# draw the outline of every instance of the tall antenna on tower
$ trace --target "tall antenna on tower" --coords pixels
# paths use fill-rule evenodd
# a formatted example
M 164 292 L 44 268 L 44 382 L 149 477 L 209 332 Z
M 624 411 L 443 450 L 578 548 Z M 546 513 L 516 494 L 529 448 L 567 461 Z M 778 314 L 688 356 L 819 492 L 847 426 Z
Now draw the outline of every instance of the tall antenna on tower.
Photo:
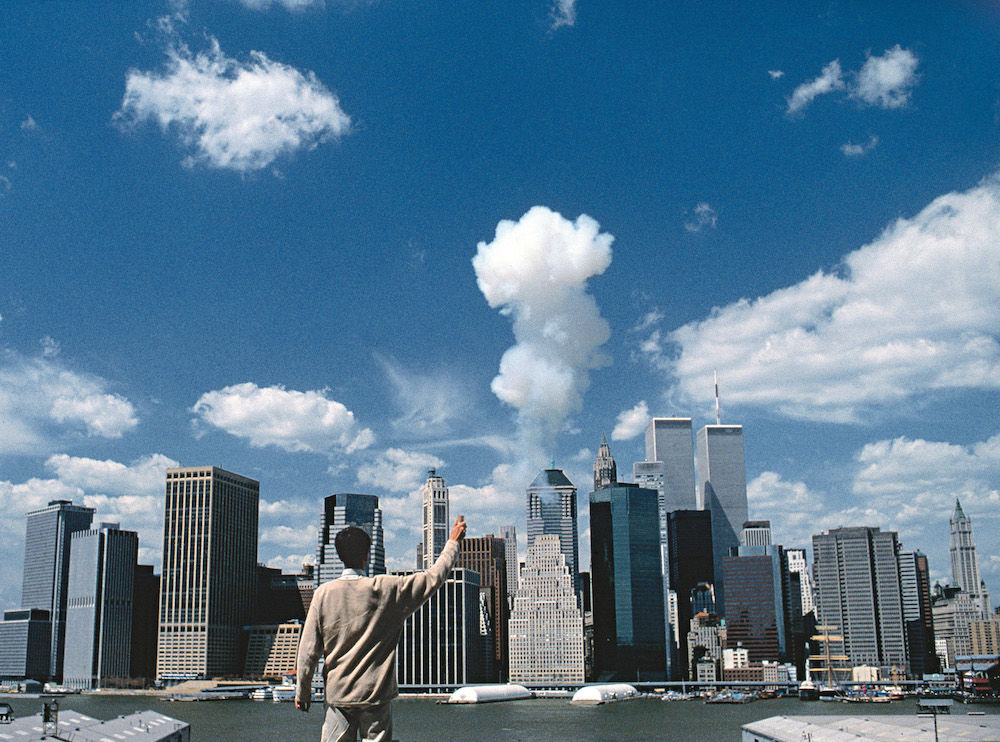
M 715 404 L 717 425 L 721 425 L 721 416 L 719 392 L 717 369 L 714 369 L 714 371 Z

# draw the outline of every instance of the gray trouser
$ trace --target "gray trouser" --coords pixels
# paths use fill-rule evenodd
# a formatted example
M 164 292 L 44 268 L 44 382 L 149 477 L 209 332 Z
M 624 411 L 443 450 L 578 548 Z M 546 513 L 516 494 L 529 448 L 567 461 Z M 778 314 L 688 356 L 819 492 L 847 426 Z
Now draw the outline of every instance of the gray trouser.
M 383 704 L 359 707 L 336 707 L 327 705 L 321 738 L 322 742 L 357 742 L 359 731 L 363 740 L 370 742 L 392 742 L 392 712 L 391 701 Z

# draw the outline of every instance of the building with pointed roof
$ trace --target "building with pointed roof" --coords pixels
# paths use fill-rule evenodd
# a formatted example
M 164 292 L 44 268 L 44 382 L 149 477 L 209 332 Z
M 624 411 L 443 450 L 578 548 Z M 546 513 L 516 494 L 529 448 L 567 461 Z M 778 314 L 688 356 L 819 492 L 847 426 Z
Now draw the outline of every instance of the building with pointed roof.
M 610 448 L 606 439 L 606 435 L 602 434 L 602 441 L 600 445 L 598 454 L 594 464 L 594 483 L 593 490 L 597 491 L 606 487 L 611 486 L 617 483 L 617 472 L 616 463 L 610 452 Z
M 964 512 L 958 498 L 956 498 L 955 509 L 950 521 L 950 547 L 952 574 L 952 581 L 969 595 L 984 617 L 991 613 L 990 599 L 987 587 L 981 578 L 977 553 L 973 537 L 971 520 Z

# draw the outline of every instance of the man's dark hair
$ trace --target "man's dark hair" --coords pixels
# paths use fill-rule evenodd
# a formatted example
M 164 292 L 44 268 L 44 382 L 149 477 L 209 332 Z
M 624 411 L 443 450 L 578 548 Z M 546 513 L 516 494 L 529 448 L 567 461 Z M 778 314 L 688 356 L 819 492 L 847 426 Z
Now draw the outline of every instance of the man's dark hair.
M 371 543 L 371 538 L 363 529 L 353 526 L 348 526 L 338 532 L 335 537 L 335 547 L 338 555 L 346 567 L 354 569 L 364 569 L 368 559 Z

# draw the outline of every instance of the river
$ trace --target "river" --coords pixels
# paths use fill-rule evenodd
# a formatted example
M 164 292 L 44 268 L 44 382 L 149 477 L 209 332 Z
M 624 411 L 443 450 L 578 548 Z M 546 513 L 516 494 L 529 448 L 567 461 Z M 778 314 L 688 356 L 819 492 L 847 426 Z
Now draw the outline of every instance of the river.
M 706 705 L 699 701 L 667 702 L 645 699 L 591 707 L 572 706 L 567 699 L 539 699 L 479 705 L 440 705 L 431 700 L 403 698 L 395 702 L 394 737 L 403 742 L 738 742 L 742 724 L 776 715 L 838 714 L 862 716 L 889 714 L 916 714 L 916 702 L 912 699 L 885 704 L 851 705 L 783 699 L 762 700 L 742 705 Z M 295 710 L 292 704 L 248 701 L 168 702 L 152 696 L 79 695 L 60 699 L 60 707 L 104 719 L 149 708 L 192 724 L 191 742 L 318 742 L 322 716 L 317 706 L 307 715 Z M 26 716 L 41 711 L 41 701 L 7 696 L 4 700 L 13 705 L 15 716 Z M 955 706 L 956 714 L 971 710 L 1000 713 L 998 706 Z

